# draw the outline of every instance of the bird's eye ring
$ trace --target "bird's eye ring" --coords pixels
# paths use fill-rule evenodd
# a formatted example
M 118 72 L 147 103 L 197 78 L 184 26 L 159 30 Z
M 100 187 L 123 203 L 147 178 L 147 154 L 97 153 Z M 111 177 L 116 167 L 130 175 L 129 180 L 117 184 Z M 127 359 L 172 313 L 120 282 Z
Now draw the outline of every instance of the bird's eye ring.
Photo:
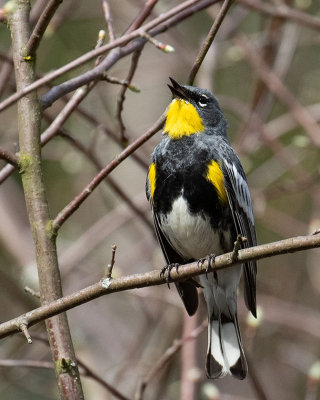
M 206 107 L 207 106 L 208 100 L 207 96 L 203 95 L 201 95 L 198 102 L 199 106 L 204 107 Z

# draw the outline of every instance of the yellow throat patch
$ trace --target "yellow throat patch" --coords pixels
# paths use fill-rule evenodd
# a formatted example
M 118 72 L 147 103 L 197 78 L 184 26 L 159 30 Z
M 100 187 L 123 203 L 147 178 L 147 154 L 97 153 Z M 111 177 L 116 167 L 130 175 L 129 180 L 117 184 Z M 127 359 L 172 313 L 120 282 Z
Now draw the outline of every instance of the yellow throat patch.
M 164 133 L 167 133 L 170 138 L 175 139 L 179 139 L 184 136 L 188 136 L 197 133 L 202 132 L 204 128 L 201 117 L 199 115 L 195 107 L 190 103 L 186 101 L 179 99 L 174 99 L 169 106 L 167 114 L 165 127 L 164 129 Z
M 217 192 L 218 196 L 219 199 L 221 203 L 226 204 L 228 200 L 227 195 L 224 184 L 224 176 L 222 171 L 219 165 L 216 161 L 211 161 L 208 165 L 207 176 L 206 174 L 206 179 L 213 184 Z

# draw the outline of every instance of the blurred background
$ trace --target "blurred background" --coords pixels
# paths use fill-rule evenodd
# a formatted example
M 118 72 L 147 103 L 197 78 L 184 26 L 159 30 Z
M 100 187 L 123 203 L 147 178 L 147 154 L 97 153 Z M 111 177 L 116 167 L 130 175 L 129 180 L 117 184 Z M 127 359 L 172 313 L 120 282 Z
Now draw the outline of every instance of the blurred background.
M 245 351 L 248 357 L 250 374 L 246 380 L 240 382 L 228 377 L 218 381 L 207 381 L 204 370 L 207 341 L 206 328 L 197 329 L 207 319 L 203 301 L 195 318 L 187 318 L 176 289 L 162 286 L 124 292 L 100 298 L 67 312 L 77 356 L 84 364 L 81 372 L 89 376 L 91 370 L 130 399 L 134 399 L 142 381 L 148 379 L 142 398 L 147 400 L 198 399 L 240 400 L 245 399 L 315 400 L 320 374 L 320 273 L 319 264 L 320 249 L 261 260 L 258 264 L 258 293 L 259 315 L 257 324 L 249 319 L 239 289 L 239 316 Z M 251 1 L 236 1 L 230 10 L 198 74 L 195 85 L 213 90 L 229 122 L 229 138 L 240 157 L 247 175 L 253 199 L 259 244 L 310 233 L 320 226 L 319 143 L 310 122 L 320 121 L 320 3 L 309 0 L 284 1 L 290 8 L 307 16 L 307 22 L 274 16 L 248 7 Z M 158 132 L 112 173 L 61 228 L 58 239 L 59 259 L 64 293 L 69 294 L 98 281 L 110 261 L 112 244 L 117 244 L 116 261 L 113 273 L 114 277 L 161 268 L 165 264 L 153 230 L 150 209 L 144 193 L 146 171 L 150 155 L 162 134 Z M 86 152 L 81 152 L 65 137 L 57 136 L 43 148 L 44 173 L 52 218 L 75 197 L 95 175 L 99 166 L 94 164 L 88 153 L 103 167 L 122 150 L 119 121 L 117 117 L 120 86 L 101 81 L 64 124 L 65 134 L 69 134 L 82 144 Z M 149 43 L 145 45 L 132 81 L 139 92 L 126 91 L 122 115 L 126 139 L 131 143 L 148 129 L 164 111 L 171 99 L 167 85 L 169 75 L 181 83 L 185 83 L 199 49 L 219 9 L 218 4 L 196 14 L 158 36 L 157 40 L 175 47 L 175 53 L 165 54 Z M 38 306 L 39 300 L 23 290 L 25 286 L 38 290 L 34 251 L 19 173 L 15 173 L 0 186 L 0 323 Z M 56 379 L 50 365 L 51 358 L 43 323 L 29 329 L 34 342 L 29 346 L 21 335 L 14 335 L 0 341 L 0 399 L 53 399 L 57 397 Z M 37 55 L 37 71 L 39 76 L 60 67 L 95 47 L 99 31 L 107 28 L 100 0 L 82 1 L 64 1 L 48 28 Z M 10 33 L 5 23 L 0 25 L 0 93 L 2 101 L 16 90 L 10 58 Z M 116 36 L 121 35 L 146 3 L 141 0 L 109 1 Z M 16 106 L 12 106 L 0 115 L 0 146 L 13 152 L 18 151 Z M 83 376 L 82 381 L 87 399 L 115 399 L 95 377 Z M 126 80 L 131 62 L 129 55 L 115 64 L 108 75 Z M 181 3 L 177 1 L 159 0 L 151 14 L 149 20 Z M 43 131 L 66 103 L 58 100 L 46 113 L 43 122 Z M 91 63 L 59 78 L 58 83 L 87 70 Z M 256 4 L 275 9 L 284 2 L 267 0 Z M 42 9 L 45 1 L 32 1 L 34 19 Z M 162 367 L 158 362 L 169 351 L 175 352 Z M 192 332 L 194 340 L 176 342 Z M 140 212 L 140 216 L 128 203 L 127 196 Z M 316 20 L 318 29 L 308 23 L 309 19 Z M 304 127 L 302 113 L 309 115 Z M 45 94 L 49 88 L 43 87 L 38 93 Z M 29 360 L 38 362 L 28 367 Z

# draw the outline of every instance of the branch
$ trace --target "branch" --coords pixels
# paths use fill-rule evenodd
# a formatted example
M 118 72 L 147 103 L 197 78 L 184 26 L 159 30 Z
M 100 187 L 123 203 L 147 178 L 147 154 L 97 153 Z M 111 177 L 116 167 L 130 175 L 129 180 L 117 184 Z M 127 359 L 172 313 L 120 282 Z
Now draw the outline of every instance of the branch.
M 132 23 L 131 23 L 126 32 L 127 33 L 131 32 L 134 30 L 138 29 L 148 17 L 151 13 L 154 7 L 159 0 L 148 0 L 145 5 L 145 6 L 139 13 Z
M 129 207 L 145 224 L 153 234 L 154 230 L 153 224 L 149 220 L 145 214 L 144 211 L 139 208 L 134 202 L 129 195 L 126 194 L 117 183 L 116 181 L 109 176 L 107 181 L 106 181 L 109 185 L 114 191 Z M 68 133 L 65 129 L 60 129 L 58 133 L 62 137 L 64 138 L 83 154 L 92 162 L 98 171 L 104 169 L 100 162 L 97 158 L 93 153 L 93 152 L 85 148 L 84 145 L 75 138 Z
M 86 187 L 63 209 L 57 216 L 54 220 L 52 226 L 54 231 L 57 232 L 62 225 L 79 207 L 84 201 L 93 191 L 105 178 L 108 174 L 112 172 L 115 168 L 138 148 L 157 132 L 163 124 L 165 119 L 164 113 L 154 124 L 151 128 L 127 147 L 110 162 L 106 167 L 102 169 Z
M 153 367 L 142 380 L 137 389 L 135 396 L 135 400 L 142 400 L 145 391 L 147 386 L 154 377 L 158 375 L 158 374 L 177 352 L 188 342 L 194 340 L 206 329 L 207 325 L 207 319 L 203 323 L 196 328 L 187 336 L 180 339 L 175 339 L 172 344 L 164 353 L 155 364 Z
M 244 50 L 245 55 L 255 71 L 264 83 L 268 86 L 269 90 L 277 96 L 281 102 L 287 106 L 293 117 L 306 131 L 314 144 L 318 147 L 320 147 L 320 128 L 316 121 L 306 108 L 305 108 L 297 101 L 295 97 L 272 70 L 267 65 L 252 44 L 250 44 L 248 40 L 242 36 L 234 41 Z
M 140 28 L 115 40 L 98 49 L 93 50 L 80 57 L 27 86 L 10 96 L 0 104 L 0 111 L 2 111 L 27 94 L 68 72 L 80 66 L 94 58 L 111 50 L 124 45 L 129 42 L 140 37 L 141 32 Z M 187 18 L 191 15 L 207 7 L 220 1 L 221 0 L 188 0 L 164 13 L 142 27 L 144 31 L 148 31 L 163 23 L 163 24 L 154 31 L 153 35 L 163 32 L 176 24 Z M 102 67 L 98 74 L 96 73 L 91 76 L 93 70 L 89 71 L 77 78 L 72 79 L 68 81 L 69 89 L 66 93 L 75 89 L 97 78 L 101 73 L 106 71 Z M 144 45 L 145 40 L 139 38 L 135 44 L 124 48 L 127 51 L 122 51 L 118 57 L 110 62 L 109 68 L 120 58 L 126 56 Z M 52 91 L 55 91 L 67 84 L 65 83 L 53 88 Z M 104 62 L 99 65 L 105 65 Z M 59 94 L 59 98 L 63 94 Z M 170 18 L 175 16 L 175 18 Z M 104 61 L 108 59 L 107 57 Z
M 13 166 L 16 167 L 18 166 L 18 157 L 12 153 L 1 148 L 0 149 L 0 159 L 2 159 L 6 161 Z
M 62 2 L 62 0 L 50 0 L 47 5 L 40 17 L 27 43 L 25 47 L 22 51 L 22 55 L 25 60 L 29 60 L 34 56 L 47 27 L 55 13 L 58 8 Z
M 204 43 L 203 44 L 198 54 L 194 64 L 189 75 L 188 80 L 188 85 L 193 85 L 194 80 L 197 73 L 217 33 L 229 9 L 232 4 L 233 0 L 224 0 L 224 2 L 219 11 L 219 12 L 212 25 Z
M 72 294 L 65 296 L 26 313 L 18 317 L 1 324 L 0 327 L 0 339 L 18 331 L 17 323 L 22 319 L 27 322 L 29 327 L 41 321 L 102 296 L 117 292 L 158 285 L 167 284 L 167 277 L 160 274 L 162 268 L 148 272 L 112 279 L 102 279 L 101 281 Z M 240 250 L 238 254 L 238 262 L 233 261 L 233 252 L 227 253 L 216 257 L 213 265 L 204 261 L 200 266 L 197 261 L 186 265 L 180 266 L 178 270 L 173 269 L 170 273 L 170 282 L 180 281 L 210 272 L 237 264 L 279 255 L 320 247 L 320 232 L 312 235 L 294 237 L 287 239 L 254 247 Z
M 133 53 L 129 70 L 126 80 L 127 84 L 122 86 L 118 95 L 117 103 L 116 116 L 118 120 L 119 124 L 120 132 L 120 141 L 123 145 L 124 144 L 128 142 L 125 131 L 126 131 L 122 116 L 123 106 L 125 99 L 125 95 L 129 85 L 130 85 L 138 65 L 139 60 L 141 53 L 142 49 L 140 49 Z
M 19 163 L 21 176 L 29 221 L 33 238 L 40 285 L 41 299 L 42 304 L 49 303 L 62 296 L 62 292 L 55 240 L 50 227 L 50 220 L 48 204 L 42 172 L 42 166 L 40 140 L 40 128 L 41 114 L 37 95 L 34 91 L 18 101 L 18 122 L 20 153 Z M 46 321 L 47 333 L 49 338 L 52 356 L 56 368 L 56 373 L 61 399 L 77 398 L 80 400 L 84 398 L 66 315 L 63 313 Z M 30 30 L 29 19 L 30 3 L 23 0 L 17 0 L 10 21 L 13 55 L 17 90 L 22 90 L 33 82 L 35 78 L 34 61 L 21 58 L 20 50 L 26 45 Z M 23 319 L 16 321 L 17 328 L 23 332 L 29 343 L 31 343 L 31 338 L 28 332 L 28 321 Z
M 110 43 L 111 42 L 115 40 L 115 35 L 114 31 L 113 22 L 112 18 L 109 4 L 107 0 L 102 0 L 102 5 L 104 16 L 106 22 L 108 33 Z
M 276 17 L 280 17 L 286 19 L 286 20 L 295 22 L 308 28 L 320 31 L 320 19 L 296 9 L 291 8 L 286 5 L 282 3 L 281 5 L 267 3 L 259 0 L 238 0 L 238 3 L 247 8 L 251 9 Z

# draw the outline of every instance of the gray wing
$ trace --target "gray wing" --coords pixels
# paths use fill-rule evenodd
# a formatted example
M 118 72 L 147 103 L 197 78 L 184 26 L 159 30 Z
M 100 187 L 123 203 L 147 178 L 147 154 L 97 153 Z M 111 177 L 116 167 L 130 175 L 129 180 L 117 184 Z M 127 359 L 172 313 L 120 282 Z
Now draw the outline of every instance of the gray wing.
M 241 165 L 237 158 L 237 164 L 224 160 L 223 165 L 223 170 L 225 181 L 225 186 L 229 203 L 236 228 L 236 232 L 242 236 L 246 237 L 247 241 L 241 246 L 245 248 L 255 246 L 257 243 L 255 228 L 252 202 L 245 176 Z M 245 299 L 247 307 L 256 318 L 256 278 L 257 268 L 256 261 L 249 261 L 244 264 Z

